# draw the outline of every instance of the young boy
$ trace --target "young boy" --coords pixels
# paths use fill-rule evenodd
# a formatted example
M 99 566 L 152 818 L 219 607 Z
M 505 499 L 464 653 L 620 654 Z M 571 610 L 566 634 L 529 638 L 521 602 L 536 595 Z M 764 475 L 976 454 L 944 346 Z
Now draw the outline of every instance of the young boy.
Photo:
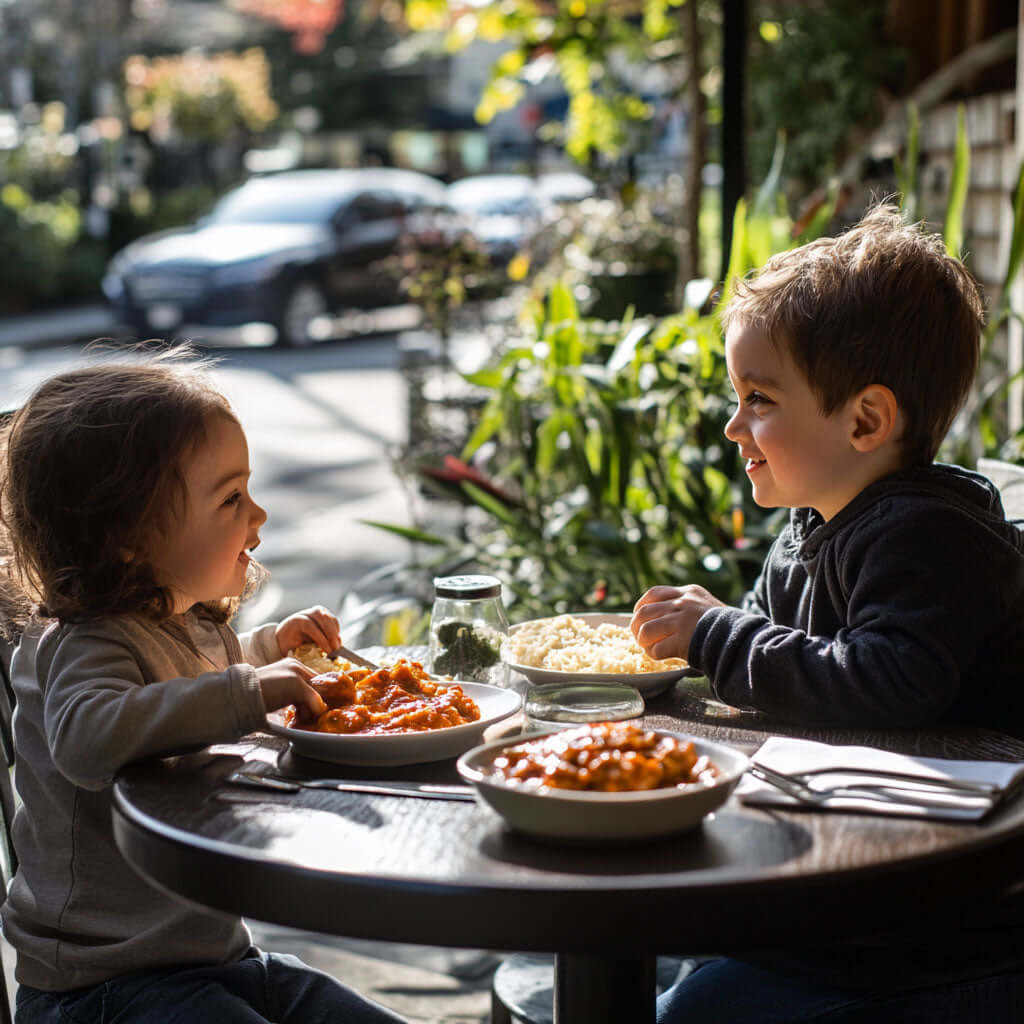
M 719 700 L 808 726 L 910 727 L 944 720 L 977 723 L 1024 735 L 1024 532 L 1005 519 L 997 490 L 983 475 L 932 461 L 975 377 L 984 310 L 977 286 L 959 261 L 947 255 L 941 239 L 904 224 L 898 209 L 880 205 L 848 232 L 777 255 L 754 280 L 740 282 L 723 315 L 728 371 L 740 405 L 724 432 L 740 448 L 758 505 L 792 509 L 753 589 L 738 608 L 725 605 L 699 586 L 654 586 L 637 601 L 631 626 L 641 646 L 654 658 L 681 656 L 707 675 Z
M 983 475 L 932 461 L 975 377 L 984 312 L 977 286 L 959 261 L 948 256 L 940 238 L 904 224 L 898 209 L 882 204 L 846 233 L 775 256 L 754 279 L 739 283 L 723 315 L 728 370 L 739 404 L 724 433 L 740 448 L 758 505 L 792 509 L 754 587 L 739 607 L 727 606 L 699 586 L 653 586 L 636 603 L 631 629 L 653 658 L 681 656 L 707 675 L 719 700 L 760 710 L 779 720 L 814 726 L 913 727 L 942 720 L 978 723 L 1024 736 L 1024 531 L 1005 519 L 997 490 Z M 939 927 L 922 911 L 922 926 L 866 940 L 837 944 L 709 960 L 659 999 L 658 1024 L 721 1020 L 736 1024 L 820 1020 L 851 1022 L 1024 1021 L 1024 900 L 1016 896 Z

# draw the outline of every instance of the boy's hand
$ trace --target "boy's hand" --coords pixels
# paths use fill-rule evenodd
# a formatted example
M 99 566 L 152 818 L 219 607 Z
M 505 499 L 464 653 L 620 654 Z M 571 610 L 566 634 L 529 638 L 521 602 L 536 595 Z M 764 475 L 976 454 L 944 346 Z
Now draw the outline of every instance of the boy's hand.
M 635 604 L 630 627 L 639 645 L 651 658 L 658 659 L 677 657 L 688 659 L 690 642 L 698 621 L 708 608 L 725 606 L 724 604 L 699 585 L 690 585 L 682 587 L 656 586 L 649 589 Z
M 327 708 L 321 696 L 309 683 L 316 673 L 295 658 L 284 658 L 278 661 L 256 669 L 266 712 L 292 704 L 296 706 L 298 718 L 308 720 L 322 714 Z
M 322 606 L 316 606 L 290 615 L 276 627 L 275 637 L 281 654 L 286 655 L 291 650 L 304 643 L 311 642 L 329 654 L 341 645 L 340 625 L 336 616 Z

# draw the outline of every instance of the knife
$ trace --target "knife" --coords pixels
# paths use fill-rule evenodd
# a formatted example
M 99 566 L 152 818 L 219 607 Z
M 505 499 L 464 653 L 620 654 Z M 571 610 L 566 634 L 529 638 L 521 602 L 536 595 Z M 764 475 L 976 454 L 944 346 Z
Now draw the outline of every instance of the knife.
M 315 779 L 298 779 L 236 770 L 226 778 L 228 782 L 246 786 L 285 793 L 294 793 L 303 788 L 324 789 L 347 792 L 474 802 L 476 793 L 470 786 L 399 781 Z

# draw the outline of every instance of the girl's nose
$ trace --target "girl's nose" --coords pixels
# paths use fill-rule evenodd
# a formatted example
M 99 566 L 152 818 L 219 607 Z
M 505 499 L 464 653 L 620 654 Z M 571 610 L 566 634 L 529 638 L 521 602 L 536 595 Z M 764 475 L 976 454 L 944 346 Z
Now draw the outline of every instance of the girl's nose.
M 741 420 L 742 408 L 738 407 L 732 416 L 725 425 L 723 432 L 726 438 L 733 442 L 738 442 L 742 434 L 742 424 Z
M 253 500 L 252 505 L 251 519 L 258 525 L 262 526 L 267 520 L 267 514 L 265 510 L 254 501 Z

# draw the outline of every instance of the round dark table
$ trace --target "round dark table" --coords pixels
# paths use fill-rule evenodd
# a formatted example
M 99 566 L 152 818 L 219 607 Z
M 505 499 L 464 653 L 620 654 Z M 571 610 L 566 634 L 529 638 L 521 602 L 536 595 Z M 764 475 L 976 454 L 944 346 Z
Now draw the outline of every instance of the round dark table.
M 224 782 L 231 770 L 270 766 L 292 776 L 457 781 L 452 761 L 384 770 L 331 765 L 297 757 L 279 737 L 258 732 L 235 744 L 128 766 L 115 781 L 113 815 L 116 842 L 129 862 L 159 886 L 199 904 L 282 925 L 352 937 L 470 948 L 555 953 L 555 1021 L 653 1023 L 655 955 L 718 953 L 837 938 L 868 934 L 932 913 L 948 915 L 979 901 L 997 899 L 1024 876 L 1024 800 L 1011 800 L 980 824 L 948 824 L 870 815 L 786 811 L 745 806 L 734 797 L 696 830 L 667 840 L 617 848 L 551 847 L 510 833 L 494 813 L 478 804 L 307 790 L 291 795 L 245 789 Z M 729 743 L 750 754 L 773 732 L 832 742 L 866 744 L 923 755 L 1024 761 L 1024 742 L 992 731 L 968 728 L 882 732 L 787 729 L 747 713 L 723 718 L 702 699 L 698 684 L 685 679 L 649 703 L 644 723 Z

